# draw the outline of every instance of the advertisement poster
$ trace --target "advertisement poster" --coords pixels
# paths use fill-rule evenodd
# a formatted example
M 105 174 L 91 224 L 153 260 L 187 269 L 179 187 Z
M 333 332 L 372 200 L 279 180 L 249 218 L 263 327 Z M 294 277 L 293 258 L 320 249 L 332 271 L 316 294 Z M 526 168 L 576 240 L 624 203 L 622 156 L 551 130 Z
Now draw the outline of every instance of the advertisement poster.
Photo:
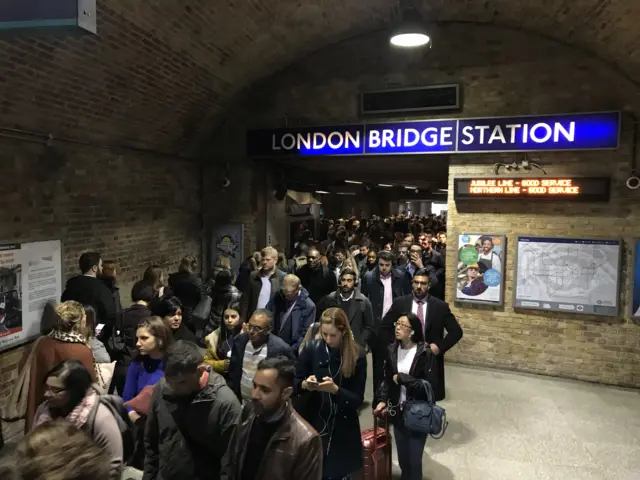
M 231 224 L 224 224 L 214 227 L 212 234 L 211 267 L 215 266 L 219 257 L 228 257 L 231 262 L 232 270 L 237 274 L 243 261 L 243 234 L 244 224 L 233 223 Z
M 40 335 L 42 313 L 46 304 L 51 301 L 56 302 L 62 295 L 61 241 L 43 242 L 0 245 L 0 351 L 22 344 Z
M 632 317 L 637 319 L 640 318 L 640 240 L 635 240 L 633 243 L 633 254 L 632 285 L 633 290 L 631 295 L 632 309 Z
M 455 300 L 460 302 L 502 305 L 504 300 L 503 296 L 504 288 L 503 274 L 505 265 L 506 239 L 505 235 L 487 234 L 460 234 L 458 238 L 458 262 Z
M 610 239 L 555 238 L 522 236 L 518 238 L 516 265 L 514 276 L 514 308 L 538 309 L 570 313 L 615 316 L 618 314 L 621 247 L 621 240 Z

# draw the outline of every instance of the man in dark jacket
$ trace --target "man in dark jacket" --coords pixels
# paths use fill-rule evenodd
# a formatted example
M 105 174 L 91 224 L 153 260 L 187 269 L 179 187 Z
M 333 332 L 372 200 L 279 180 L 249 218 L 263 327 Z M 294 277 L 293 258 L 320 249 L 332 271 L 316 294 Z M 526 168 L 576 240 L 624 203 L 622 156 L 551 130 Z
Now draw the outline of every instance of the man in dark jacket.
M 71 278 L 66 284 L 66 288 L 61 297 L 62 302 L 73 300 L 85 305 L 89 305 L 93 306 L 97 314 L 97 323 L 106 325 L 102 330 L 106 335 L 110 334 L 116 322 L 116 309 L 112 293 L 98 278 L 102 273 L 102 259 L 100 254 L 95 252 L 86 252 L 81 255 L 79 261 L 79 265 L 82 275 Z
M 284 358 L 267 358 L 258 364 L 255 377 L 251 403 L 245 404 L 240 422 L 233 436 L 223 462 L 222 480 L 242 480 L 248 478 L 259 480 L 280 479 L 303 480 L 321 480 L 323 452 L 322 442 L 318 434 L 291 406 L 291 396 L 294 388 L 295 370 L 292 362 Z
M 168 282 L 174 296 L 178 298 L 183 306 L 182 310 L 183 320 L 188 328 L 194 333 L 198 327 L 203 328 L 193 324 L 193 311 L 204 297 L 204 285 L 202 280 L 196 273 L 198 265 L 197 259 L 192 255 L 186 255 L 181 261 L 178 272 L 170 274 Z
M 241 298 L 241 317 L 245 322 L 250 318 L 257 309 L 264 309 L 280 289 L 285 276 L 285 273 L 276 268 L 278 253 L 276 249 L 272 247 L 265 247 L 262 251 L 262 264 L 261 269 L 251 273 L 247 287 Z
M 290 274 L 284 277 L 281 289 L 269 303 L 266 308 L 273 313 L 273 324 L 272 329 L 274 333 L 292 347 L 293 351 L 297 352 L 300 345 L 310 325 L 315 321 L 316 313 L 316 307 L 313 301 L 309 297 L 308 292 L 301 286 L 299 278 L 295 275 Z
M 383 378 L 383 363 L 386 356 L 386 343 L 380 342 L 377 334 L 381 320 L 386 313 L 390 310 L 394 300 L 409 292 L 405 280 L 405 272 L 393 268 L 393 255 L 389 252 L 383 251 L 378 253 L 378 264 L 376 268 L 366 273 L 362 280 L 361 292 L 370 300 L 372 307 L 375 333 L 370 337 L 369 342 L 372 355 L 372 360 L 374 383 L 374 393 L 376 396 Z
M 335 291 L 337 287 L 337 283 L 335 275 L 327 266 L 321 264 L 322 256 L 316 248 L 310 248 L 307 253 L 307 264 L 301 267 L 297 272 L 303 287 L 309 292 L 309 296 L 316 305 L 325 296 Z
M 463 335 L 463 330 L 450 310 L 449 304 L 429 294 L 429 286 L 430 274 L 425 268 L 415 273 L 412 280 L 412 294 L 400 297 L 394 300 L 392 307 L 382 320 L 380 325 L 379 336 L 386 345 L 392 343 L 394 336 L 394 323 L 403 315 L 409 312 L 415 313 L 421 321 L 424 327 L 424 335 L 426 343 L 437 358 L 436 368 L 438 377 L 438 381 L 434 389 L 436 400 L 443 400 L 445 396 L 445 381 L 444 354 L 460 341 Z
M 187 479 L 204 480 L 220 478 L 221 464 L 241 413 L 240 404 L 221 376 L 203 367 L 204 358 L 198 347 L 192 342 L 178 341 L 168 348 L 165 358 L 165 376 L 154 389 L 145 430 L 145 459 L 143 480 L 180 480 Z
M 270 311 L 263 309 L 255 311 L 248 323 L 248 333 L 244 333 L 235 337 L 232 349 L 228 373 L 228 383 L 239 399 L 250 402 L 253 388 L 253 379 L 259 363 L 262 359 L 283 356 L 295 361 L 295 356 L 290 346 L 280 338 L 272 333 L 273 316 Z
M 363 294 L 355 289 L 356 272 L 351 269 L 345 267 L 340 274 L 340 287 L 338 291 L 333 292 L 320 301 L 318 307 L 318 322 L 322 313 L 327 309 L 333 307 L 342 308 L 348 317 L 353 335 L 357 343 L 364 347 L 369 344 L 369 340 L 374 331 L 374 324 L 373 313 L 371 303 Z

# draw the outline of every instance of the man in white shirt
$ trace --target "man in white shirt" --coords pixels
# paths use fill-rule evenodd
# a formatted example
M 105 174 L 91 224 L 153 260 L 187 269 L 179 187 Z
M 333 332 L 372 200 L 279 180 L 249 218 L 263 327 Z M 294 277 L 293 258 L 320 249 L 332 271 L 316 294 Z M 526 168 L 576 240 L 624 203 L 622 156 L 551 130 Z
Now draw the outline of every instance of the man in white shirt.
M 246 291 L 241 298 L 241 316 L 243 321 L 247 321 L 256 310 L 265 308 L 280 289 L 285 276 L 285 273 L 276 268 L 278 253 L 276 249 L 272 247 L 265 247 L 262 251 L 262 262 L 261 269 L 251 273 Z
M 412 293 L 395 299 L 392 308 L 384 317 L 380 325 L 379 334 L 381 341 L 387 345 L 394 341 L 394 323 L 402 316 L 410 312 L 415 314 L 420 320 L 424 328 L 426 344 L 438 358 L 437 369 L 438 381 L 434 388 L 436 400 L 441 400 L 445 398 L 444 354 L 462 338 L 463 332 L 455 317 L 451 312 L 448 304 L 429 294 L 430 282 L 429 272 L 423 269 L 416 272 L 412 280 Z

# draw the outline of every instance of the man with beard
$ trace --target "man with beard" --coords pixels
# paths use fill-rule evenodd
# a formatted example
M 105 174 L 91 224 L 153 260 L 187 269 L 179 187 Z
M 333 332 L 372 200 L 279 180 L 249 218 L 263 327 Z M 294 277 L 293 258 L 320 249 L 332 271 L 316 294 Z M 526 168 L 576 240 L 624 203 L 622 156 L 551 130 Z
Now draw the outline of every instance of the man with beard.
M 96 311 L 97 317 L 96 324 L 103 324 L 106 326 L 102 330 L 106 335 L 100 339 L 106 341 L 116 323 L 116 307 L 112 293 L 102 282 L 100 278 L 103 274 L 103 261 L 100 254 L 95 252 L 86 252 L 81 255 L 79 259 L 79 266 L 82 274 L 72 278 L 66 283 L 66 288 L 61 297 L 62 302 L 73 300 L 84 305 L 91 305 Z
M 364 295 L 355 289 L 356 274 L 354 270 L 347 268 L 342 270 L 340 277 L 340 286 L 338 290 L 331 293 L 321 300 L 316 311 L 316 316 L 318 320 L 324 311 L 332 307 L 337 307 L 342 309 L 347 314 L 355 341 L 363 347 L 367 346 L 371 337 L 374 332 L 374 323 L 372 306 L 370 300 Z
M 480 241 L 481 245 L 481 249 L 479 253 L 478 262 L 480 273 L 483 273 L 490 269 L 494 269 L 501 273 L 501 258 L 493 250 L 494 246 L 493 244 L 492 237 L 485 236 L 487 237 L 481 237 Z
M 330 293 L 335 291 L 337 287 L 337 282 L 336 277 L 329 267 L 321 264 L 322 256 L 316 248 L 312 247 L 307 252 L 307 263 L 298 270 L 296 274 L 299 278 L 302 285 L 307 291 L 312 302 L 316 304 L 324 297 Z
M 321 439 L 317 433 L 291 406 L 291 397 L 294 385 L 295 371 L 293 363 L 289 360 L 278 357 L 262 360 L 259 364 L 253 381 L 252 402 L 245 404 L 239 424 L 232 438 L 223 463 L 222 480 L 266 480 L 270 479 L 321 480 L 323 452 Z
M 431 350 L 437 357 L 436 369 L 438 378 L 437 384 L 433 386 L 437 401 L 445 398 L 444 355 L 451 348 L 463 337 L 463 330 L 450 310 L 448 303 L 438 299 L 428 293 L 430 284 L 429 272 L 423 269 L 415 273 L 412 280 L 412 294 L 397 298 L 389 311 L 381 321 L 379 335 L 387 346 L 394 341 L 394 324 L 402 316 L 410 312 L 415 314 L 420 319 L 424 329 L 425 340 Z
M 219 478 L 222 461 L 241 413 L 240 404 L 221 376 L 208 370 L 203 364 L 204 357 L 195 343 L 179 340 L 169 347 L 165 355 L 164 376 L 154 389 L 145 431 L 145 449 L 144 480 L 170 480 Z

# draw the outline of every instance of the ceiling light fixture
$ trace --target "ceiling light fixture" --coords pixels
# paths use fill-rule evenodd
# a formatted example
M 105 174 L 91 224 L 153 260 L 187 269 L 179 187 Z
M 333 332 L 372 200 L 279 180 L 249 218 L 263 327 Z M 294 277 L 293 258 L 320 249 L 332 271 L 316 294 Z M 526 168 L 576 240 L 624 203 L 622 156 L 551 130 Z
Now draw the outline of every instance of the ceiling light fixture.
M 400 2 L 400 20 L 397 26 L 392 32 L 390 38 L 391 45 L 404 48 L 414 48 L 423 46 L 430 44 L 431 40 L 425 29 L 420 22 L 420 15 L 410 0 L 401 1 Z
M 389 188 L 394 186 L 390 184 L 389 184 L 378 184 L 379 187 Z
M 315 193 L 320 194 L 330 194 L 330 192 L 321 190 L 316 190 Z
M 347 180 L 345 180 L 345 183 L 354 184 L 361 184 L 364 182 L 359 181 Z
M 413 186 L 405 185 L 404 188 L 408 190 L 417 190 L 418 187 L 417 186 Z
M 356 193 L 354 192 L 337 192 L 338 195 L 356 195 Z
M 438 189 L 438 191 L 443 192 L 447 192 L 448 194 L 448 189 Z

